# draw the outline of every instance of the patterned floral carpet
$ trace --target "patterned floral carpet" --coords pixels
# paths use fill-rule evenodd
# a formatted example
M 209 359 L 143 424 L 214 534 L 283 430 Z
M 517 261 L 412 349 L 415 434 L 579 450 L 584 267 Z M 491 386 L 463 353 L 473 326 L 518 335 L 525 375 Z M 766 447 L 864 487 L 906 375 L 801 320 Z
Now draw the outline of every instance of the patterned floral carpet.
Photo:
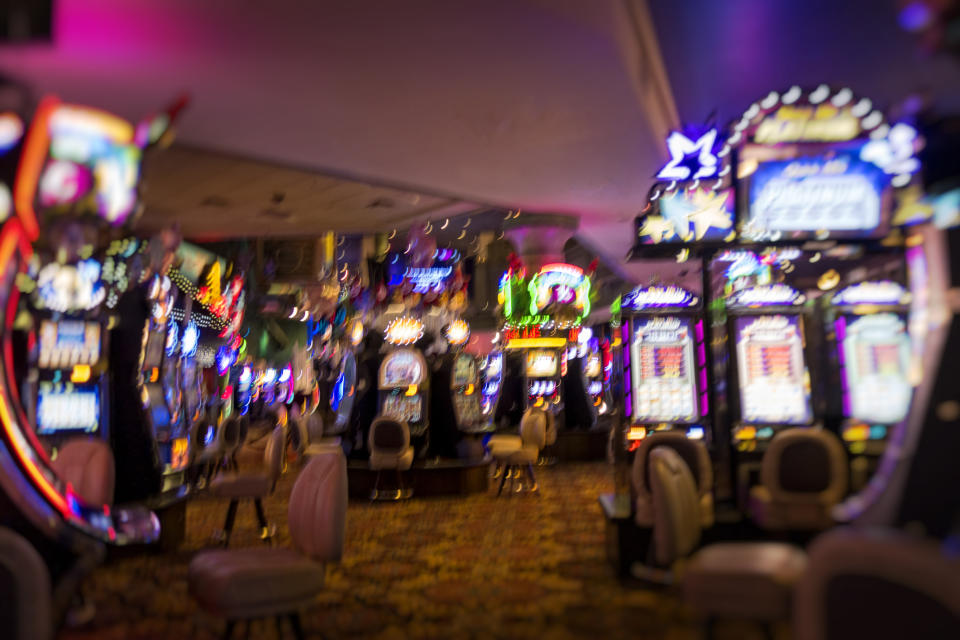
M 603 520 L 596 496 L 612 489 L 612 473 L 605 463 L 565 464 L 539 470 L 540 493 L 495 497 L 494 491 L 465 498 L 414 499 L 403 503 L 351 503 L 348 511 L 347 546 L 342 563 L 328 568 L 326 591 L 302 617 L 307 637 L 399 639 L 408 638 L 664 638 L 680 640 L 698 638 L 698 627 L 680 607 L 675 592 L 622 585 L 605 559 Z M 85 628 L 62 631 L 61 640 L 209 639 L 221 637 L 224 623 L 200 613 L 187 592 L 186 575 L 191 555 L 209 545 L 211 532 L 221 526 L 226 504 L 199 499 L 189 504 L 187 540 L 179 551 L 112 559 L 92 575 L 84 590 L 97 607 L 95 619 Z M 287 546 L 286 507 L 295 472 L 286 473 L 274 497 L 266 501 L 267 517 L 278 526 L 278 544 Z M 252 505 L 241 505 L 231 547 L 259 545 Z M 277 638 L 273 621 L 254 623 L 249 638 Z M 721 638 L 751 637 L 757 630 L 732 624 L 721 628 Z M 242 625 L 234 637 L 244 637 Z

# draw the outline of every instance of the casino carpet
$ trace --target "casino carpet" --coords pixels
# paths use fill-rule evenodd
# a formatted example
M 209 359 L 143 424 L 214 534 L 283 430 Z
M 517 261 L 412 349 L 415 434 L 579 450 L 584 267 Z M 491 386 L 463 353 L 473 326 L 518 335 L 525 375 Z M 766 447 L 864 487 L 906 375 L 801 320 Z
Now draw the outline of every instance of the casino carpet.
M 699 628 L 679 605 L 674 591 L 622 586 L 605 559 L 603 520 L 596 496 L 612 488 L 612 473 L 605 463 L 567 464 L 539 469 L 540 494 L 496 497 L 493 492 L 462 498 L 435 498 L 374 505 L 354 500 L 348 509 L 347 542 L 343 562 L 328 568 L 326 590 L 302 617 L 307 637 L 400 639 L 407 638 L 664 638 L 679 640 L 699 638 Z M 222 635 L 223 623 L 200 613 L 187 592 L 187 567 L 192 555 L 209 544 L 209 533 L 221 526 L 226 503 L 198 499 L 188 506 L 187 540 L 180 551 L 112 559 L 89 578 L 84 591 L 97 607 L 94 620 L 85 628 L 62 631 L 60 640 L 204 640 Z M 268 519 L 278 524 L 278 544 L 290 544 L 286 524 L 287 501 L 295 475 L 292 470 L 283 477 L 276 494 L 265 502 Z M 231 547 L 259 545 L 252 506 L 243 504 L 239 511 Z M 760 637 L 758 628 L 732 623 L 718 628 L 719 639 Z M 273 621 L 254 623 L 249 638 L 277 638 Z M 234 637 L 244 637 L 242 625 Z

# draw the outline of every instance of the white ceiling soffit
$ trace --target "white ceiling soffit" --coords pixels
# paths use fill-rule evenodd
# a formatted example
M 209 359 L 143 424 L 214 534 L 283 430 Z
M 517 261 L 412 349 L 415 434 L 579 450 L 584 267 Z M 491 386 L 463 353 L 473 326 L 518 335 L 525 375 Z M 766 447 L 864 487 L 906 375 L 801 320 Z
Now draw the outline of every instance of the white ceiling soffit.
M 23 78 L 40 90 L 137 118 L 164 105 L 183 90 L 192 98 L 179 123 L 179 142 L 193 149 L 206 149 L 302 169 L 407 187 L 411 192 L 455 194 L 464 201 L 580 215 L 582 235 L 609 260 L 620 263 L 632 241 L 632 219 L 645 200 L 651 178 L 663 157 L 663 138 L 677 118 L 645 4 L 642 0 L 353 0 L 245 2 L 198 2 L 193 0 L 57 0 L 53 44 L 0 48 L 0 71 Z M 193 181 L 191 163 L 200 159 L 189 154 L 177 156 L 183 178 L 167 182 L 158 167 L 151 189 L 152 214 L 181 219 L 185 228 L 221 233 L 223 220 L 266 232 L 256 215 L 264 206 L 238 203 L 228 216 L 198 216 L 196 207 L 179 201 L 180 195 L 157 193 Z

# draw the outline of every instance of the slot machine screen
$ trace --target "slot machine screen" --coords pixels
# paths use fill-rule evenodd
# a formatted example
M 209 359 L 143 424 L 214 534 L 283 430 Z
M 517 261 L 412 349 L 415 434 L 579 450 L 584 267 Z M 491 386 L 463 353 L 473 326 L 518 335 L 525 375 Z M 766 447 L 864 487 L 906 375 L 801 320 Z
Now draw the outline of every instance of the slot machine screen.
M 94 434 L 99 428 L 100 416 L 100 402 L 98 389 L 94 387 L 75 387 L 71 390 L 56 389 L 42 384 L 38 396 L 37 419 L 37 432 L 41 435 L 50 435 L 65 432 L 76 431 Z
M 692 422 L 700 418 L 697 404 L 696 369 L 694 358 L 694 342 L 691 321 L 685 318 L 668 316 L 639 320 L 631 347 L 633 363 L 632 372 L 634 391 L 634 422 Z
M 452 382 L 452 386 L 464 386 L 470 384 L 475 383 L 477 376 L 477 366 L 472 356 L 462 354 L 455 360 L 453 369 Z
M 590 354 L 588 357 L 585 367 L 585 376 L 591 378 L 595 378 L 600 376 L 601 367 L 600 366 L 600 359 L 598 354 Z
M 422 403 L 420 395 L 410 396 L 406 396 L 401 392 L 394 392 L 385 397 L 383 405 L 383 415 L 389 416 L 398 420 L 409 422 L 419 422 L 421 418 L 421 405 Z
M 421 383 L 424 374 L 421 360 L 414 351 L 406 350 L 401 350 L 388 355 L 383 367 L 380 383 L 382 387 L 392 387 L 407 386 Z
M 60 321 L 42 320 L 40 328 L 38 365 L 42 368 L 66 368 L 78 364 L 94 365 L 100 360 L 100 325 L 94 322 L 72 321 Z
M 526 364 L 526 375 L 531 378 L 544 377 L 552 377 L 557 374 L 558 364 L 558 353 L 554 351 L 544 350 L 533 350 L 527 353 Z
M 800 425 L 809 424 L 812 418 L 808 378 L 803 351 L 802 327 L 799 316 L 771 315 L 769 316 L 738 316 L 735 322 L 742 421 L 748 423 L 763 423 Z
M 849 417 L 868 422 L 891 424 L 903 420 L 907 415 L 912 393 L 912 388 L 907 378 L 910 353 L 910 342 L 904 320 L 892 313 L 881 313 L 872 315 L 845 318 L 840 321 L 845 325 L 842 345 L 846 391 L 845 413 Z

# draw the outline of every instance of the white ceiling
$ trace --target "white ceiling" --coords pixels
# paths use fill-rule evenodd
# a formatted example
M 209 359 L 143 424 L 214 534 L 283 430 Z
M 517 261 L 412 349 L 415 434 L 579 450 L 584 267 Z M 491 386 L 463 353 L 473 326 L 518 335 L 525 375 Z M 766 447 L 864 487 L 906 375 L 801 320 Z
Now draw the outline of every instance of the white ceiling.
M 0 70 L 21 77 L 41 91 L 106 108 L 133 119 L 166 105 L 182 90 L 191 98 L 178 126 L 178 141 L 190 147 L 150 167 L 147 218 L 182 216 L 184 229 L 215 234 L 224 217 L 195 215 L 201 179 L 231 172 L 229 157 L 219 170 L 194 149 L 211 150 L 295 168 L 302 173 L 324 173 L 391 185 L 425 194 L 450 194 L 469 203 L 581 215 L 581 235 L 615 260 L 622 258 L 632 241 L 631 225 L 662 154 L 662 139 L 676 117 L 643 2 L 616 0 L 381 0 L 230 2 L 178 0 L 58 0 L 55 9 L 54 44 L 10 47 L 0 50 Z M 271 192 L 267 176 L 285 179 L 288 172 L 267 167 L 255 186 L 235 187 L 244 195 L 214 194 L 237 204 L 232 216 L 239 221 L 270 203 L 245 204 L 245 198 Z M 363 217 L 317 210 L 312 224 L 299 217 L 307 234 L 320 227 L 371 226 Z M 243 161 L 244 170 L 219 182 L 229 192 L 253 169 Z

